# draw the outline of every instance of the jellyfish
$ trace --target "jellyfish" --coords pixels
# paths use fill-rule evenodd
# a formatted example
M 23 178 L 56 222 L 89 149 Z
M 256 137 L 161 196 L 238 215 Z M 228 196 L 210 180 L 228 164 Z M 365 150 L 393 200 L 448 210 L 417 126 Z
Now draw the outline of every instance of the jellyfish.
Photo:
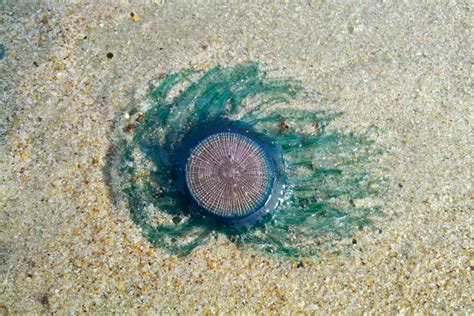
M 326 105 L 320 94 L 306 90 L 298 79 L 275 77 L 263 63 L 250 61 L 230 67 L 216 66 L 206 70 L 187 69 L 165 75 L 148 83 L 145 101 L 130 107 L 111 133 L 112 144 L 106 169 L 109 184 L 116 200 L 128 207 L 132 219 L 153 246 L 177 255 L 187 255 L 197 247 L 222 234 L 239 247 L 263 254 L 288 257 L 317 256 L 319 250 L 334 241 L 351 235 L 354 231 L 371 225 L 374 217 L 380 215 L 384 180 L 375 173 L 376 157 L 383 151 L 376 143 L 375 128 L 359 133 L 329 128 L 330 123 L 343 114 Z

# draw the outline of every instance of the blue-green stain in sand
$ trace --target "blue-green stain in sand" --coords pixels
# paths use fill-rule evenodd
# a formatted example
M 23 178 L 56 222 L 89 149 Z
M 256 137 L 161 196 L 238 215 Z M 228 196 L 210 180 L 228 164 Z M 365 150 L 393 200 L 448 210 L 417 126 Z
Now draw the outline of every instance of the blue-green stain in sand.
M 363 227 L 371 224 L 371 218 L 380 214 L 379 198 L 384 186 L 382 178 L 374 176 L 374 159 L 381 151 L 375 143 L 373 129 L 364 133 L 345 132 L 327 128 L 330 122 L 342 114 L 336 111 L 322 108 L 320 97 L 305 90 L 299 81 L 289 78 L 271 78 L 258 62 L 249 62 L 227 68 L 217 66 L 206 71 L 190 69 L 166 75 L 150 84 L 147 101 L 130 109 L 113 134 L 113 146 L 109 154 L 107 173 L 111 189 L 118 203 L 124 202 L 130 210 L 132 221 L 141 228 L 151 244 L 179 255 L 186 255 L 198 246 L 222 233 L 238 246 L 264 253 L 293 257 L 316 255 L 319 250 Z M 310 105 L 311 110 L 296 106 L 295 102 Z
M 0 43 L 0 60 L 2 60 L 4 58 L 6 51 L 5 47 L 3 43 Z

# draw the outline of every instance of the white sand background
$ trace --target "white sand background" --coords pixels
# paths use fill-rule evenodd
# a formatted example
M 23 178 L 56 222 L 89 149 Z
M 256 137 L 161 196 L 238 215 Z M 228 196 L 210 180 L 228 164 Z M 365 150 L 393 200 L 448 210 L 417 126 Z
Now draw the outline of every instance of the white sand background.
M 227 4 L 216 1 L 163 3 L 82 1 L 82 5 L 3 1 L 0 7 L 0 40 L 8 50 L 0 65 L 1 108 L 0 257 L 0 314 L 19 313 L 146 312 L 214 314 L 218 312 L 329 313 L 460 312 L 473 312 L 473 272 L 474 266 L 472 188 L 473 156 L 472 74 L 473 62 L 473 6 L 471 1 L 344 1 L 269 2 L 258 4 Z M 382 139 L 392 149 L 380 159 L 390 179 L 385 216 L 377 221 L 377 229 L 358 232 L 353 240 L 341 241 L 341 249 L 322 253 L 321 260 L 298 263 L 249 255 L 223 238 L 203 246 L 185 258 L 177 258 L 150 246 L 124 209 L 117 208 L 110 199 L 103 173 L 112 122 L 126 106 L 137 100 L 148 78 L 190 67 L 207 68 L 217 64 L 232 65 L 248 60 L 259 60 L 278 70 L 278 74 L 300 78 L 307 89 L 319 91 L 332 105 L 346 113 L 335 125 L 360 131 L 373 124 L 387 130 Z

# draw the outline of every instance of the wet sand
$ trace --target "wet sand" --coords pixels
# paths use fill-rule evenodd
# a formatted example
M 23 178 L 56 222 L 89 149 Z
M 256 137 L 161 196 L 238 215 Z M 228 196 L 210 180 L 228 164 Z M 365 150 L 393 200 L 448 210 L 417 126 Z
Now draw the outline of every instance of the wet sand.
M 375 312 L 472 313 L 474 252 L 473 250 L 472 131 L 472 5 L 467 1 L 448 3 L 354 2 L 313 2 L 304 5 L 287 2 L 259 4 L 164 4 L 160 2 L 127 4 L 37 5 L 25 3 L 0 5 L 0 42 L 5 46 L 5 56 L 0 61 L 2 95 L 0 99 L 1 138 L 0 231 L 0 313 L 99 313 L 110 312 L 188 314 L 270 311 L 279 314 L 297 312 L 321 314 Z M 276 74 L 300 78 L 306 88 L 320 92 L 331 105 L 345 113 L 333 126 L 361 131 L 374 125 L 386 130 L 381 140 L 390 150 L 380 158 L 390 180 L 383 217 L 377 219 L 376 229 L 363 230 L 312 260 L 300 262 L 249 254 L 220 236 L 182 259 L 150 246 L 125 209 L 112 202 L 103 173 L 113 123 L 126 107 L 142 97 L 147 80 L 188 67 L 207 68 L 217 64 L 232 65 L 248 60 L 259 60 L 276 69 Z

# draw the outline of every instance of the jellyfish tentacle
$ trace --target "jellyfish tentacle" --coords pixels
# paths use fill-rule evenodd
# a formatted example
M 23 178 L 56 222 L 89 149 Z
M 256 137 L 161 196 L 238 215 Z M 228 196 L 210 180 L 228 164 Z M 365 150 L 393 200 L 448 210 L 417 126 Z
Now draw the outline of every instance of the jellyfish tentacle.
M 195 110 L 196 116 L 191 118 L 191 125 L 193 125 L 197 122 L 212 121 L 218 118 L 225 110 L 226 106 L 228 102 L 231 97 L 231 93 L 229 85 L 224 82 L 218 82 L 209 87 L 198 97 L 194 103 Z
M 151 100 L 156 102 L 158 104 L 166 104 L 165 100 L 172 88 L 173 88 L 184 80 L 186 80 L 193 74 L 197 72 L 191 69 L 188 69 L 181 72 L 178 72 L 165 75 L 164 77 L 156 87 L 151 87 L 148 96 Z M 149 86 L 152 85 L 150 81 Z
M 185 256 L 191 252 L 197 247 L 205 243 L 212 231 L 208 228 L 201 225 L 196 225 L 191 218 L 188 222 L 183 225 L 178 226 L 168 225 L 161 225 L 148 228 L 146 232 L 148 239 L 154 244 L 167 249 L 173 253 L 181 256 Z

